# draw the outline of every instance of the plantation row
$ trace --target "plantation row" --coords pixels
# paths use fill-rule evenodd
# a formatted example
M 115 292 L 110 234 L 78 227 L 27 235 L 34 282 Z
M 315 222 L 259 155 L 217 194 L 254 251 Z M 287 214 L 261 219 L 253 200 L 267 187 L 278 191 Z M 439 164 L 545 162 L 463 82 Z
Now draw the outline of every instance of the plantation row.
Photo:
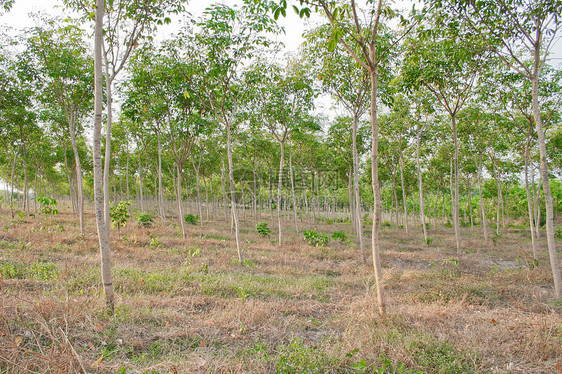
M 459 261 L 463 253 L 461 226 L 480 225 L 486 243 L 491 232 L 512 224 L 528 228 L 531 235 L 530 253 L 537 259 L 541 227 L 545 226 L 556 296 L 562 295 L 562 283 L 556 248 L 556 213 L 561 212 L 562 133 L 560 126 L 561 73 L 548 59 L 558 28 L 559 2 L 544 8 L 531 4 L 483 2 L 476 4 L 430 2 L 422 11 L 400 12 L 391 9 L 382 1 L 362 4 L 322 1 L 314 8 L 303 2 L 294 7 L 300 17 L 322 16 L 324 20 L 305 32 L 299 52 L 280 59 L 280 44 L 273 38 L 282 31 L 275 20 L 286 15 L 287 2 L 244 1 L 238 6 L 211 4 L 200 18 L 189 15 L 182 0 L 170 0 L 162 4 L 123 0 L 106 4 L 98 0 L 94 15 L 81 1 L 66 0 L 64 4 L 85 15 L 81 21 L 34 15 L 35 27 L 7 37 L 0 58 L 1 99 L 0 104 L 0 173 L 11 189 L 4 197 L 13 217 L 17 209 L 28 214 L 37 207 L 31 196 L 48 198 L 68 196 L 79 219 L 81 233 L 85 235 L 84 212 L 86 199 L 93 202 L 101 249 L 103 281 L 109 305 L 113 305 L 109 239 L 111 210 L 129 214 L 128 202 L 133 200 L 140 213 L 162 222 L 173 220 L 187 239 L 186 217 L 199 217 L 201 225 L 219 210 L 233 230 L 239 262 L 245 263 L 239 226 L 240 214 L 276 216 L 278 244 L 282 246 L 287 225 L 294 225 L 296 233 L 321 219 L 350 219 L 361 256 L 365 264 L 371 248 L 380 310 L 385 313 L 379 258 L 379 227 L 386 222 L 403 226 L 407 235 L 416 224 L 423 229 L 424 243 L 431 243 L 427 227 L 452 225 Z M 158 26 L 170 23 L 177 14 L 185 18 L 180 29 L 159 43 L 152 38 Z M 366 243 L 363 224 L 372 224 L 371 243 Z M 94 59 L 88 39 L 94 25 Z M 333 110 L 319 114 L 328 99 Z M 186 200 L 195 203 L 186 211 Z

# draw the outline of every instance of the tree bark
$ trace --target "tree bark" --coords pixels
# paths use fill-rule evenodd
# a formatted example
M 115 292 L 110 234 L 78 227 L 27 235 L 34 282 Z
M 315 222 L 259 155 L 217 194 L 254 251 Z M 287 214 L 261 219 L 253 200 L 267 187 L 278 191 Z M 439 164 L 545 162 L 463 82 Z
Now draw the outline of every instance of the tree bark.
M 423 230 L 424 240 L 427 246 L 428 242 L 428 238 L 427 229 L 425 221 L 425 212 L 423 192 L 423 181 L 422 177 L 420 157 L 421 149 L 421 143 L 422 127 L 418 120 L 416 139 L 416 157 L 418 180 L 419 201 L 420 209 L 420 219 Z
M 232 156 L 232 149 L 231 130 L 230 123 L 228 122 L 226 123 L 227 135 L 227 154 L 229 170 L 230 191 L 231 203 L 231 212 L 234 225 L 236 242 L 238 255 L 238 259 L 242 265 L 244 261 L 241 245 L 239 224 L 236 206 L 235 195 L 234 170 Z
M 540 110 L 538 100 L 538 78 L 539 74 L 538 63 L 540 59 L 538 48 L 535 53 L 535 69 L 532 81 L 532 97 L 533 115 L 538 136 L 538 140 L 541 168 L 540 168 L 545 199 L 546 219 L 546 231 L 549 254 L 553 276 L 554 288 L 554 293 L 556 298 L 562 298 L 562 280 L 559 262 L 557 254 L 554 232 L 554 215 L 552 195 L 549 182 L 546 143 L 545 136 L 540 115 Z
M 457 254 L 460 260 L 461 254 L 461 237 L 459 219 L 460 204 L 459 189 L 459 176 L 458 172 L 459 166 L 459 155 L 458 136 L 457 131 L 456 116 L 452 113 L 451 117 L 453 133 L 454 151 L 454 204 L 453 202 L 454 208 L 454 214 L 453 218 L 457 251 Z
M 482 225 L 485 243 L 485 245 L 488 245 L 488 238 L 486 220 L 485 207 L 482 194 L 482 154 L 480 154 L 479 159 L 479 169 L 478 176 L 479 192 L 479 196 L 481 215 Z
M 102 187 L 101 133 L 102 123 L 103 99 L 102 92 L 103 88 L 102 57 L 104 0 L 96 0 L 95 24 L 94 57 L 95 90 L 94 115 L 93 149 L 94 187 L 95 206 L 97 227 L 100 249 L 102 281 L 106 300 L 106 306 L 112 314 L 114 310 L 114 292 L 111 271 L 110 246 L 109 243 L 109 232 L 104 215 L 104 195 Z
M 73 150 L 75 159 L 76 171 L 76 179 L 78 190 L 78 210 L 80 229 L 81 235 L 85 235 L 84 218 L 84 192 L 81 163 L 79 155 L 78 150 L 76 139 L 76 124 L 72 121 L 69 125 L 71 143 Z
M 279 169 L 278 180 L 277 203 L 277 207 L 278 229 L 278 244 L 281 245 L 283 236 L 282 232 L 283 232 L 282 222 L 281 215 L 281 199 L 283 171 L 284 155 L 284 141 L 280 141 L 280 156 Z
M 367 256 L 365 247 L 363 241 L 363 227 L 360 195 L 359 174 L 359 160 L 357 142 L 358 123 L 359 121 L 358 114 L 356 111 L 353 116 L 352 135 L 353 170 L 353 187 L 355 203 L 356 231 L 357 239 L 363 263 L 367 264 Z
M 529 217 L 529 222 L 531 237 L 532 248 L 533 258 L 536 259 L 538 258 L 537 253 L 534 222 L 534 217 L 532 203 L 532 199 L 530 191 L 528 176 L 529 156 L 530 141 L 530 137 L 528 134 L 525 149 L 525 156 L 524 175 L 526 192 L 527 200 L 528 213 Z
M 290 174 L 291 190 L 291 196 L 293 208 L 293 214 L 296 234 L 298 235 L 299 233 L 298 218 L 297 209 L 297 205 L 295 191 L 294 180 L 294 176 L 292 160 L 292 150 L 293 149 L 289 148 L 289 170 Z

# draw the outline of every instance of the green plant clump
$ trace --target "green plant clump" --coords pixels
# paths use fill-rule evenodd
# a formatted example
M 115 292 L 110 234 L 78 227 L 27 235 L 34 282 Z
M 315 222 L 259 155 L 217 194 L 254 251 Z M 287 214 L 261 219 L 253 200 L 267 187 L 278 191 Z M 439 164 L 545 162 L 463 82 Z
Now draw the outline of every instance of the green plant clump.
M 42 196 L 37 198 L 37 202 L 39 202 L 40 206 L 39 211 L 44 214 L 49 215 L 56 215 L 58 214 L 58 210 L 56 209 L 57 201 L 53 198 L 51 198 Z
M 188 214 L 184 217 L 185 222 L 192 225 L 197 225 L 199 218 L 199 216 L 198 215 Z
M 321 247 L 327 246 L 328 242 L 329 242 L 329 238 L 327 235 L 323 234 L 318 234 L 316 231 L 312 230 L 307 230 L 303 232 L 304 238 L 307 243 L 308 244 L 314 246 L 323 246 Z
M 347 241 L 347 237 L 345 233 L 341 232 L 334 232 L 332 235 L 332 239 L 342 241 L 340 242 L 345 242 Z
M 271 233 L 271 229 L 268 227 L 268 223 L 266 222 L 261 222 L 257 224 L 256 229 L 257 232 L 260 236 L 265 237 L 269 237 Z
M 132 203 L 129 201 L 121 201 L 116 204 L 112 204 L 110 208 L 110 216 L 112 224 L 112 227 L 117 227 L 118 231 L 122 227 L 126 225 L 127 221 L 130 217 L 128 210 L 128 208 Z
M 154 216 L 152 213 L 146 212 L 144 213 L 140 213 L 137 218 L 137 221 L 140 227 L 150 227 L 154 222 Z

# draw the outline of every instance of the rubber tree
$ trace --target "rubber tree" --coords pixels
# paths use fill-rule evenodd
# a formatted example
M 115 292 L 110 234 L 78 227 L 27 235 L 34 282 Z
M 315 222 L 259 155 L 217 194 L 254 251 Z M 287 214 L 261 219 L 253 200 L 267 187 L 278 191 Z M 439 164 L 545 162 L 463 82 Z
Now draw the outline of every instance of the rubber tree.
M 273 21 L 267 15 L 269 5 L 258 2 L 253 5 L 246 4 L 240 9 L 234 9 L 222 4 L 216 4 L 208 8 L 199 23 L 202 30 L 197 36 L 200 45 L 199 52 L 204 60 L 204 75 L 208 78 L 205 94 L 205 102 L 215 121 L 225 130 L 227 158 L 230 190 L 230 201 L 232 218 L 234 225 L 238 257 L 239 261 L 243 263 L 243 256 L 241 244 L 238 214 L 236 206 L 233 155 L 233 131 L 240 119 L 239 110 L 243 105 L 247 95 L 242 84 L 241 67 L 245 60 L 252 56 L 258 46 L 270 43 L 262 33 L 267 32 L 274 32 L 278 30 Z
M 548 162 L 545 133 L 540 113 L 539 96 L 540 81 L 546 62 L 555 42 L 559 37 L 561 26 L 562 3 L 558 0 L 531 1 L 519 0 L 485 0 L 481 1 L 453 0 L 437 3 L 448 7 L 456 18 L 462 20 L 467 29 L 480 36 L 490 50 L 494 52 L 503 62 L 508 67 L 529 81 L 532 87 L 532 101 L 533 115 L 537 134 L 541 168 L 540 172 L 545 196 L 547 241 L 553 278 L 555 297 L 562 298 L 562 279 L 555 241 L 553 200 L 549 182 Z
M 37 59 L 38 69 L 41 76 L 42 92 L 40 99 L 44 106 L 49 110 L 55 111 L 62 110 L 73 150 L 76 175 L 76 181 L 78 188 L 78 211 L 81 235 L 85 235 L 84 218 L 84 193 L 82 165 L 78 148 L 78 138 L 83 131 L 83 123 L 86 116 L 90 113 L 93 103 L 93 97 L 91 93 L 93 89 L 93 61 L 84 42 L 84 32 L 73 24 L 59 23 L 55 20 L 47 20 L 44 24 L 33 29 L 32 37 L 28 40 L 30 53 Z
M 279 144 L 280 150 L 277 197 L 278 245 L 282 245 L 283 235 L 283 227 L 281 214 L 282 204 L 281 205 L 284 166 L 285 162 L 285 147 L 293 132 L 299 131 L 301 127 L 314 127 L 314 122 L 309 112 L 312 108 L 314 94 L 311 84 L 311 80 L 305 76 L 300 75 L 276 65 L 265 63 L 257 63 L 251 67 L 245 76 L 245 84 L 255 89 L 251 94 L 251 102 L 249 106 L 254 109 L 254 115 L 262 119 L 252 121 L 252 123 L 261 123 L 271 134 Z M 296 204 L 293 187 L 292 192 L 294 218 L 297 225 Z M 290 182 L 294 185 L 292 178 Z
M 360 120 L 366 112 L 369 104 L 370 80 L 366 70 L 361 68 L 355 60 L 340 46 L 335 48 L 331 51 L 327 50 L 331 32 L 331 25 L 319 26 L 305 35 L 305 43 L 302 51 L 303 59 L 308 62 L 309 68 L 321 80 L 323 90 L 331 94 L 346 110 L 353 119 L 352 126 L 353 189 L 353 195 L 354 201 L 350 201 L 350 205 L 355 208 L 350 210 L 356 214 L 354 220 L 356 227 L 356 236 L 363 262 L 367 262 L 366 250 L 364 244 L 359 177 L 360 161 L 360 153 L 358 149 L 358 132 Z
M 454 153 L 453 159 L 454 179 L 453 208 L 453 219 L 457 256 L 461 258 L 461 237 L 459 219 L 459 143 L 457 125 L 457 116 L 459 112 L 472 96 L 477 79 L 483 68 L 486 55 L 486 51 L 481 40 L 466 32 L 453 22 L 443 24 L 445 17 L 442 12 L 430 9 L 424 15 L 425 21 L 407 41 L 407 51 L 403 66 L 403 75 L 406 82 L 410 87 L 425 86 L 433 95 L 450 119 Z
M 378 156 L 379 129 L 378 118 L 379 80 L 381 70 L 396 49 L 396 43 L 402 36 L 398 36 L 385 26 L 385 22 L 399 15 L 391 9 L 387 0 L 366 0 L 360 7 L 355 0 L 341 2 L 320 0 L 315 2 L 303 0 L 299 3 L 306 5 L 300 9 L 294 8 L 301 17 L 310 15 L 312 9 L 318 9 L 330 22 L 332 29 L 328 50 L 334 50 L 339 42 L 368 75 L 370 82 L 370 115 L 372 143 L 371 148 L 371 177 L 374 200 L 373 212 L 372 241 L 372 254 L 377 294 L 378 307 L 381 314 L 385 313 L 384 291 L 382 283 L 382 268 L 380 262 L 380 246 L 379 233 L 381 209 L 380 204 L 380 188 L 378 170 Z M 287 1 L 283 0 L 275 11 L 275 15 L 285 14 L 287 6 Z M 406 19 L 400 17 L 399 23 L 404 26 Z

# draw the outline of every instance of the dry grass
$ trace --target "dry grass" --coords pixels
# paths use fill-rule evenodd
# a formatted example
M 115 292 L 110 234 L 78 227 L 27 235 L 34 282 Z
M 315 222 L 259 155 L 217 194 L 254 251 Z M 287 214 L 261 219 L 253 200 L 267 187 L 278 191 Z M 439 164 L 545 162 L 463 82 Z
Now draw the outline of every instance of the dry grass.
M 133 224 L 112 233 L 114 277 L 118 297 L 115 315 L 106 315 L 101 291 L 94 217 L 87 215 L 88 234 L 81 238 L 75 219 L 69 214 L 62 214 L 49 221 L 40 216 L 13 220 L 4 212 L 0 213 L 0 373 L 370 373 L 549 373 L 562 372 L 562 325 L 560 301 L 551 300 L 552 288 L 547 255 L 543 247 L 537 268 L 529 258 L 527 232 L 509 229 L 485 246 L 479 232 L 464 228 L 464 255 L 460 264 L 456 263 L 452 230 L 431 230 L 432 244 L 426 247 L 418 231 L 407 237 L 402 230 L 384 226 L 382 234 L 382 257 L 389 312 L 383 319 L 377 314 L 371 266 L 362 264 L 357 248 L 349 243 L 332 241 L 327 247 L 310 247 L 287 225 L 286 242 L 278 247 L 274 235 L 264 239 L 255 232 L 255 221 L 249 219 L 242 228 L 246 264 L 236 262 L 235 243 L 223 220 L 188 227 L 188 239 L 183 241 L 174 222 L 143 229 Z M 345 232 L 352 239 L 348 223 L 319 224 L 314 228 L 321 233 Z

